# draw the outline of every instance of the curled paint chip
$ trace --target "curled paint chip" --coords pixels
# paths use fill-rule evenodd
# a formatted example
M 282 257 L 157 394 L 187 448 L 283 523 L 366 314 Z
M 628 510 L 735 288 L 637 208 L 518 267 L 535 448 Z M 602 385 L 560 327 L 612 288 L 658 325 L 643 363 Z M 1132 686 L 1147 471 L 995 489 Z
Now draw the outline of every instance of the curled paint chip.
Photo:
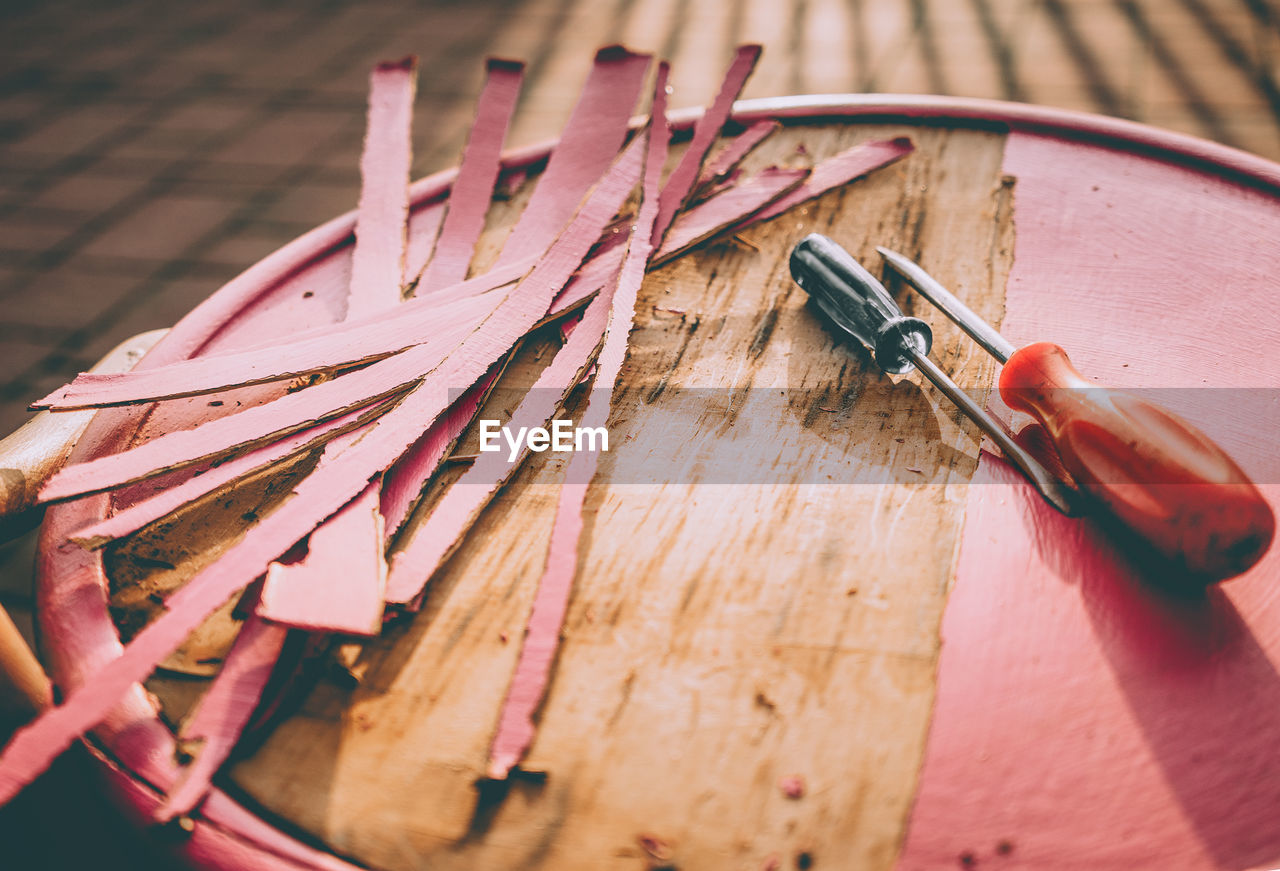
M 545 695 L 576 569 L 578 543 L 582 528 L 582 508 L 588 485 L 568 482 L 561 487 L 545 568 L 539 583 L 515 671 L 503 703 L 489 755 L 488 776 L 496 780 L 505 779 L 529 749 L 535 733 L 533 718 Z M 636 299 L 653 246 L 651 241 L 660 209 L 658 180 L 667 155 L 670 133 L 665 114 L 667 66 L 660 64 L 654 91 L 652 120 L 647 131 L 636 138 L 632 147 L 645 146 L 645 159 L 640 210 L 630 234 L 627 251 L 611 303 L 608 322 L 597 361 L 597 383 L 611 388 L 621 369 L 633 323 Z M 600 456 L 591 451 L 573 453 L 569 461 L 567 476 L 572 481 L 590 481 Z M 611 397 L 602 402 L 592 395 L 580 423 L 588 429 L 606 424 Z M 581 324 L 573 335 L 586 332 Z

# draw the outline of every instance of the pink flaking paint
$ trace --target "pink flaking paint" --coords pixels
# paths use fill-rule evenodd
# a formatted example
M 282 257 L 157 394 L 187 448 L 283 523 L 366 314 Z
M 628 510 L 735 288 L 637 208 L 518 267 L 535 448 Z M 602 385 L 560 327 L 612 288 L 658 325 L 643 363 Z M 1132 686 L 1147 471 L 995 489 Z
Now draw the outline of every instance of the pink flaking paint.
M 514 467 L 509 466 L 501 454 L 496 453 L 479 460 L 445 497 L 455 503 L 449 506 L 439 506 L 407 547 L 393 558 L 387 588 L 388 602 L 404 604 L 411 602 L 419 593 L 435 568 L 470 524 L 471 520 Z M 548 391 L 533 390 L 521 405 L 530 421 L 542 422 L 552 415 L 560 400 L 552 398 Z M 549 380 L 563 381 L 571 372 L 576 378 L 587 361 L 585 352 L 579 355 L 575 344 L 573 356 L 561 356 L 566 347 L 542 376 Z M 575 245 L 575 257 L 585 257 L 596 237 L 575 237 L 574 227 L 580 222 L 576 220 L 558 239 L 553 247 Z M 633 163 L 638 178 L 644 152 L 637 146 L 638 138 L 627 150 L 615 169 L 625 162 Z M 591 351 L 598 342 L 598 337 L 584 333 L 579 342 Z M 473 483 L 482 481 L 482 486 L 457 488 L 469 478 Z M 576 269 L 571 267 L 563 273 L 562 288 Z M 528 280 L 532 281 L 539 271 L 536 267 Z M 621 207 L 623 199 L 617 199 L 616 206 Z
M 362 184 L 355 231 L 357 242 L 352 261 L 352 292 L 348 299 L 347 317 L 386 309 L 400 302 L 404 282 L 406 233 L 409 210 L 409 176 L 411 164 L 411 123 L 417 76 L 417 58 L 410 57 L 397 62 L 381 63 L 371 72 L 367 129 L 361 161 Z
M 523 63 L 493 59 L 488 62 L 486 85 L 480 97 L 476 115 L 448 203 L 448 215 L 433 254 L 415 291 L 418 296 L 431 296 L 450 281 L 464 279 L 483 227 L 501 165 L 501 152 L 522 83 Z M 408 453 L 384 476 L 380 506 L 386 520 L 386 534 L 391 537 L 398 531 L 430 479 L 480 407 L 503 367 L 496 364 L 483 381 L 467 390 L 450 408 L 448 414 L 433 424 Z
M 692 202 L 702 202 L 729 190 L 743 179 L 744 173 L 741 168 L 736 168 L 728 173 L 725 178 L 718 182 L 696 189 Z
M 683 213 L 666 235 L 660 250 L 654 255 L 653 266 L 659 266 L 671 261 L 693 247 L 730 227 L 741 225 L 757 213 L 799 187 L 809 175 L 810 170 L 769 167 L 747 180 L 702 203 Z
M 256 443 L 293 432 L 305 423 L 346 411 L 356 394 L 381 398 L 404 388 L 439 364 L 443 355 L 429 354 L 419 346 L 396 357 L 375 363 L 363 370 L 210 423 L 191 431 L 172 433 L 125 452 L 66 469 L 47 483 L 44 498 L 53 500 L 109 488 L 222 453 L 237 446 Z M 587 173 L 591 167 L 606 167 L 626 133 L 627 121 L 650 58 L 613 47 L 601 50 L 581 98 L 529 204 L 503 250 L 496 272 L 524 263 L 530 252 L 545 251 L 555 232 L 553 220 L 571 217 L 582 194 L 598 176 Z M 632 94 L 630 101 L 618 97 L 625 92 Z M 536 210 L 536 220 L 530 218 L 530 210 Z
M 593 71 L 523 215 L 504 244 L 498 264 L 518 257 L 520 252 L 545 247 L 553 237 L 548 220 L 568 215 L 593 181 L 592 169 L 605 167 L 623 141 L 630 116 L 649 58 L 613 46 L 597 52 Z M 472 389 L 455 403 L 447 417 L 435 425 L 394 471 L 391 509 L 397 522 L 388 524 L 389 531 L 395 531 L 461 431 L 478 410 L 487 392 Z M 408 578 L 407 559 L 399 556 L 392 566 L 388 586 L 388 601 L 404 605 L 415 599 L 439 560 L 429 554 L 413 560 L 418 565 L 430 564 L 411 595 L 400 593 L 414 584 Z M 449 515 L 449 526 L 458 526 L 457 536 L 463 534 L 475 515 L 459 504 L 438 506 L 432 517 Z M 474 154 L 469 146 L 460 175 L 465 172 L 468 160 L 487 161 L 498 134 L 496 126 L 487 124 Z M 424 551 L 446 533 L 428 528 L 419 530 L 412 545 Z M 483 506 L 493 491 L 482 495 L 478 489 L 472 492 Z M 611 247 L 612 235 L 606 232 L 600 249 Z M 489 198 L 487 189 L 483 203 L 487 207 Z M 478 119 L 487 115 L 481 108 Z M 502 100 L 502 91 L 493 100 Z
M 505 779 L 531 747 L 535 732 L 533 717 L 545 695 L 577 566 L 578 546 L 582 528 L 582 505 L 589 486 L 585 483 L 566 483 L 561 487 L 547 560 L 537 591 L 513 678 L 502 706 L 489 755 L 487 777 L 497 780 Z M 597 383 L 611 390 L 623 364 L 633 320 L 636 300 L 652 250 L 652 240 L 661 207 L 659 181 L 671 138 L 665 112 L 667 69 L 665 63 L 659 66 L 651 113 L 641 204 L 610 310 L 610 316 L 604 342 L 597 359 Z M 566 474 L 571 482 L 587 482 L 592 478 L 600 455 L 595 451 L 574 452 Z M 611 401 L 599 402 L 593 393 L 583 414 L 582 427 L 595 427 L 607 424 Z M 581 324 L 573 336 L 585 331 Z
M 258 608 L 262 613 L 313 629 L 373 633 L 380 627 L 382 595 L 386 574 L 376 484 L 370 484 L 362 494 L 311 534 L 308 558 L 295 565 L 270 564 Z M 380 262 L 403 264 L 408 203 L 408 140 L 413 81 L 402 75 L 403 67 L 382 65 L 374 71 L 370 97 L 370 126 L 363 163 L 364 183 L 358 216 L 348 314 L 372 313 L 399 303 L 402 277 L 389 284 L 391 276 L 378 272 Z M 162 821 L 190 811 L 209 791 L 211 778 L 235 746 L 277 662 L 287 630 L 250 615 L 228 659 L 183 735 L 201 741 L 195 761 L 186 767 L 155 816 Z M 201 490 L 263 458 L 250 455 L 225 464 L 226 470 L 213 470 L 212 481 L 188 480 Z M 133 519 L 158 502 L 174 502 L 181 487 L 132 506 Z M 355 427 L 372 415 L 352 413 L 317 428 L 341 432 L 346 419 L 355 417 Z M 303 439 L 295 436 L 251 453 L 270 454 Z M 370 565 L 354 565 L 364 542 Z M 399 198 L 391 195 L 397 187 L 404 195 Z M 392 117 L 386 117 L 388 101 Z
M 478 102 L 477 111 L 455 182 L 447 202 L 447 212 L 433 253 L 418 282 L 416 295 L 423 296 L 465 279 L 481 233 L 500 169 L 501 151 L 520 90 L 523 76 L 523 63 L 492 59 L 487 63 L 487 80 Z
M 204 798 L 209 791 L 212 777 L 229 756 L 260 699 L 281 652 L 288 630 L 251 616 L 243 625 L 225 662 L 192 716 L 183 725 L 179 736 L 187 742 L 199 742 L 192 762 L 185 767 L 164 801 L 155 812 L 156 821 L 163 822 L 190 813 Z
M 784 796 L 790 799 L 797 800 L 805 796 L 806 790 L 806 782 L 803 776 L 794 774 L 784 776 L 779 780 L 778 785 L 780 790 Z
M 817 164 L 800 183 L 769 200 L 768 196 L 776 191 L 775 185 L 783 186 L 784 176 L 778 174 L 798 171 L 768 168 L 753 178 L 701 203 L 680 215 L 661 248 L 654 256 L 652 266 L 665 264 L 698 243 L 730 230 L 737 231 L 776 216 L 784 211 L 894 162 L 911 153 L 913 146 L 907 137 L 860 144 Z M 756 194 L 742 193 L 740 189 L 758 180 L 762 188 Z
M 387 588 L 387 599 L 389 603 L 406 604 L 415 600 L 431 577 L 456 546 L 484 507 L 517 469 L 524 453 L 513 464 L 503 452 L 484 453 L 449 490 L 416 532 L 408 545 L 393 556 Z M 596 297 L 588 307 L 583 319 L 566 344 L 558 350 L 550 365 L 543 371 L 512 414 L 508 427 L 515 429 L 544 425 L 553 415 L 594 358 L 606 325 L 611 294 L 606 291 Z
M 470 388 L 450 406 L 447 414 L 435 422 L 414 445 L 384 476 L 382 484 L 380 509 L 385 519 L 387 537 L 394 536 L 408 518 L 418 501 L 427 482 L 451 450 L 473 418 L 500 375 L 501 365 L 495 367 L 479 382 Z
M 746 157 L 767 138 L 781 128 L 780 122 L 772 120 L 757 121 L 730 141 L 706 163 L 694 187 L 695 193 L 710 186 L 726 180 Z
M 268 566 L 256 608 L 257 615 L 277 623 L 312 631 L 372 636 L 380 629 L 387 570 L 383 545 L 383 519 L 379 511 L 380 475 L 351 502 L 323 522 L 308 536 L 306 556 L 292 562 L 274 562 Z M 412 97 L 403 111 L 404 85 L 395 79 L 392 94 L 380 95 L 381 75 L 389 66 L 379 65 L 371 82 L 369 126 L 362 168 L 362 189 L 357 217 L 353 264 L 379 259 L 404 265 L 407 240 L 409 173 L 407 150 L 402 156 L 398 143 L 410 138 Z M 371 268 L 366 275 L 354 268 L 348 294 L 348 314 L 398 309 L 401 293 L 387 294 Z M 376 115 L 380 100 L 394 103 L 394 111 Z M 390 211 L 384 199 L 398 205 Z
M 775 201 L 753 217 L 753 221 L 768 220 L 803 202 L 831 189 L 848 184 L 858 178 L 906 157 L 915 149 L 909 138 L 900 137 L 890 140 L 880 140 L 860 144 L 817 164 L 803 184 L 785 196 Z
M 379 484 L 375 479 L 353 500 L 319 526 L 310 536 L 307 555 L 299 562 L 288 564 L 273 562 L 269 567 L 255 614 L 273 622 L 311 631 L 368 636 L 376 635 L 381 627 L 387 569 L 384 554 L 384 524 L 379 508 Z
M 322 462 L 319 468 L 300 483 L 293 497 L 254 526 L 216 562 L 197 574 L 166 603 L 167 610 L 139 633 L 89 681 L 69 693 L 64 703 L 51 709 L 17 732 L 0 755 L 0 803 L 6 802 L 50 764 L 79 735 L 103 719 L 131 685 L 140 682 L 210 614 L 261 572 L 263 567 L 283 553 L 310 530 L 367 483 L 366 469 L 352 463 Z M 336 454 L 348 436 L 342 436 L 326 445 L 325 456 Z
M 841 186 L 905 156 L 912 148 L 908 139 L 866 143 L 852 148 L 818 164 L 800 184 L 788 193 L 780 177 L 769 181 L 766 188 L 745 196 L 709 199 L 679 214 L 669 233 L 670 238 L 651 259 L 650 267 L 662 266 L 697 244 L 680 240 L 707 240 L 730 229 L 741 230 L 774 215 L 776 210 L 768 198 L 776 192 L 775 184 L 785 189 L 773 203 L 786 199 L 789 208 Z M 616 274 L 624 253 L 616 245 L 602 246 L 554 301 L 551 314 L 561 314 L 589 299 Z M 722 193 L 729 194 L 734 189 L 727 186 Z M 767 178 L 775 173 L 766 170 Z
M 547 216 L 568 215 L 593 181 L 587 168 L 606 166 L 625 136 L 631 106 L 622 114 L 614 104 L 608 113 L 602 113 L 610 89 L 619 88 L 634 102 L 649 57 L 635 54 L 614 47 L 599 51 L 589 80 L 524 214 L 508 238 L 499 257 L 499 265 L 519 256 L 520 251 L 545 247 L 553 238 L 545 221 Z M 384 491 L 383 508 L 389 512 L 388 533 L 395 533 L 451 446 L 482 404 L 487 388 L 478 391 L 472 388 L 451 407 L 449 415 L 436 423 L 392 472 L 389 491 Z M 496 145 L 497 125 L 489 124 L 472 137 L 478 146 L 474 153 L 469 145 L 460 174 L 467 172 L 466 163 L 473 160 L 483 165 Z M 401 599 L 396 590 L 407 587 L 405 568 L 397 571 L 393 563 L 388 584 L 388 601 L 405 604 L 417 595 Z M 472 515 L 466 513 L 453 519 L 466 521 L 458 534 L 464 533 Z M 544 216 L 544 222 L 525 218 L 532 212 Z M 435 537 L 421 529 L 414 540 Z M 500 106 L 505 94 L 499 90 L 493 98 Z M 602 247 L 608 246 L 612 237 L 606 232 Z M 439 507 L 434 514 L 454 514 Z M 489 113 L 478 111 L 478 121 Z M 431 572 L 418 585 L 419 592 Z M 490 200 L 486 190 L 484 205 Z
M 587 190 L 605 171 L 626 139 L 629 121 L 651 60 L 651 55 L 633 53 L 619 46 L 609 46 L 597 52 L 593 67 L 579 99 L 525 209 L 503 248 L 498 263 L 505 264 L 542 253 L 555 237 L 557 230 L 569 220 Z
M 692 191 L 708 151 L 731 113 L 733 105 L 761 55 L 761 45 L 741 45 L 737 50 L 715 100 L 695 124 L 692 141 L 662 188 L 662 198 L 653 229 L 653 245 L 660 248 L 665 234 Z
M 405 271 L 406 281 L 406 293 L 412 293 L 415 283 L 415 277 L 420 275 L 432 254 L 435 242 L 445 215 L 447 198 L 439 198 L 433 202 L 413 208 L 409 216 Z
M 107 518 L 77 530 L 71 539 L 85 547 L 96 548 L 131 534 L 211 492 L 256 470 L 293 455 L 319 447 L 328 440 L 360 426 L 393 407 L 390 400 L 354 411 L 262 446 L 241 456 L 223 462 L 179 484 L 161 489 L 152 496 L 133 503 Z
M 349 364 L 398 350 L 395 342 L 386 342 L 385 333 L 403 323 L 407 334 L 420 325 L 416 319 L 420 314 L 424 325 L 429 322 L 433 309 L 408 303 L 392 315 L 382 314 L 343 328 L 325 328 L 314 331 L 316 341 L 309 350 L 299 347 L 296 361 L 289 363 L 294 344 L 278 347 L 268 356 L 255 349 L 234 355 L 203 358 L 152 371 L 110 376 L 82 375 L 68 388 L 63 388 L 36 403 L 34 407 L 77 408 L 126 403 L 220 389 L 261 380 L 272 380 Z M 742 193 L 748 182 L 726 191 L 726 199 L 712 198 L 680 216 L 674 231 L 679 238 L 665 244 L 655 258 L 655 265 L 664 264 L 695 243 L 732 227 L 739 229 L 775 216 L 791 207 L 900 159 L 913 149 L 908 139 L 900 139 L 862 144 L 818 164 L 805 182 L 768 205 L 751 209 L 783 177 L 767 170 L 760 191 Z M 555 301 L 551 314 L 562 312 L 590 297 L 613 272 L 621 256 L 616 246 L 605 245 Z M 459 296 L 483 292 L 510 282 L 531 262 L 527 258 L 512 269 L 500 269 L 455 286 Z M 331 349 L 344 349 L 336 356 L 316 357 Z M 93 387 L 93 393 L 73 391 L 76 386 Z M 201 372 L 208 372 L 211 380 L 201 385 Z M 310 335 L 297 343 L 312 342 Z M 220 376 L 222 371 L 234 375 L 230 378 Z M 268 369 L 276 369 L 275 374 L 263 374 Z
M 606 239 L 554 300 L 548 315 L 548 319 L 560 316 L 591 298 L 610 282 L 615 280 L 626 253 L 626 245 L 614 241 L 620 238 L 625 241 L 626 236 L 611 235 Z M 627 235 L 630 231 L 630 223 L 622 227 Z
M 359 370 L 278 398 L 271 402 L 204 423 L 195 429 L 171 432 L 128 450 L 64 468 L 49 479 L 40 493 L 41 500 L 52 501 L 112 488 L 220 455 L 242 446 L 257 446 L 404 391 L 439 366 L 457 348 L 457 341 L 423 343 Z M 471 320 L 458 332 L 472 335 L 483 321 Z M 502 308 L 501 295 L 490 300 L 491 312 Z M 475 314 L 467 311 L 466 316 L 473 319 Z
M 214 392 L 244 385 L 287 379 L 383 359 L 417 345 L 440 345 L 455 342 L 493 310 L 501 297 L 491 292 L 518 281 L 537 261 L 526 259 L 510 266 L 499 268 L 440 292 L 433 300 L 413 300 L 387 311 L 379 311 L 335 325 L 307 330 L 285 342 L 256 346 L 231 353 L 202 356 L 147 370 L 139 370 L 110 377 L 88 372 L 33 404 L 32 408 L 69 409 L 123 405 Z
M 631 146 L 612 165 L 570 223 L 512 295 L 508 296 L 495 314 L 451 355 L 448 364 L 416 386 L 403 402 L 363 430 L 338 437 L 326 445 L 316 469 L 299 483 L 291 497 L 252 527 L 214 563 L 199 572 L 166 602 L 167 611 L 147 626 L 90 680 L 69 694 L 63 704 L 48 710 L 18 732 L 0 755 L 0 804 L 6 802 L 40 773 L 79 735 L 103 719 L 129 687 L 145 679 L 211 612 L 260 574 L 263 567 L 276 559 L 362 491 L 373 478 L 392 465 L 414 442 L 423 429 L 447 408 L 449 383 L 475 383 L 538 319 L 587 254 L 591 244 L 617 212 L 639 179 L 644 152 Z
M 399 395 L 421 379 L 424 374 L 438 367 L 450 349 L 418 353 L 423 346 L 374 364 L 366 368 L 206 423 L 192 429 L 171 432 L 124 451 L 66 467 L 50 478 L 41 490 L 40 499 L 47 503 L 111 489 L 231 452 L 240 447 L 253 448 L 389 397 Z

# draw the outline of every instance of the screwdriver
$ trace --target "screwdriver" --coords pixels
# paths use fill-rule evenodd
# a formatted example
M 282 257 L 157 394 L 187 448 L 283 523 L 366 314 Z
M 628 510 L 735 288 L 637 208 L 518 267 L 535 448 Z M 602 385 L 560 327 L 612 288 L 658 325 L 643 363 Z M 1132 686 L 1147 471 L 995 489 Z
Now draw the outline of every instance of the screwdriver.
M 1080 490 L 1055 477 L 1018 444 L 1000 421 L 979 406 L 927 357 L 933 337 L 925 321 L 904 315 L 882 284 L 830 238 L 812 233 L 793 249 L 790 260 L 792 276 L 836 326 L 859 341 L 886 372 L 901 374 L 915 368 L 977 423 L 1050 504 L 1070 515 L 1099 507 L 1147 544 L 1175 573 L 1177 580 L 1207 583 L 1240 574 L 1259 560 L 1273 539 L 1275 523 L 1270 506 L 1238 465 L 1204 434 L 1165 409 L 1133 395 L 1092 385 L 1075 370 L 1062 347 L 1046 341 L 1017 349 L 916 264 L 898 253 L 879 248 L 889 266 L 1004 365 L 999 381 L 1000 398 L 1013 410 L 1028 413 L 1039 422 L 1066 470 Z

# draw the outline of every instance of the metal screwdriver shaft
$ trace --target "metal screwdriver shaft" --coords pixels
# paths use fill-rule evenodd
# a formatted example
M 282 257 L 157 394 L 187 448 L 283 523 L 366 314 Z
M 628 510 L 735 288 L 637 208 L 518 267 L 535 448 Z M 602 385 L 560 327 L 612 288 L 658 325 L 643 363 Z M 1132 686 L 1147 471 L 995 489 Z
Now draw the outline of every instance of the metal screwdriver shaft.
M 933 335 L 925 322 L 903 314 L 883 285 L 834 241 L 819 234 L 811 234 L 795 246 L 789 259 L 792 276 L 837 328 L 858 340 L 873 356 L 878 366 L 888 373 L 901 374 L 918 367 L 921 373 L 982 429 L 1050 504 L 1067 515 L 1077 514 L 1073 490 L 1056 478 L 1014 440 L 1005 427 L 962 390 L 928 357 Z
M 1002 364 L 1007 363 L 1016 348 L 987 322 L 975 313 L 915 262 L 896 252 L 879 246 L 876 250 L 883 256 L 891 268 L 905 279 L 908 283 L 969 335 Z

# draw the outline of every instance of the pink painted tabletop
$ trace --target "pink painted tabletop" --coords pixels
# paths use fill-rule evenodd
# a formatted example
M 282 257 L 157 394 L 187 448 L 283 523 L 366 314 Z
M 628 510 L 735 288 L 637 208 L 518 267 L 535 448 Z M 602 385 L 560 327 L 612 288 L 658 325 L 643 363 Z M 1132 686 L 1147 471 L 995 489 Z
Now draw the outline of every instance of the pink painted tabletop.
M 955 583 L 943 622 L 938 693 L 922 775 L 898 867 L 1241 869 L 1280 861 L 1280 559 L 1274 552 L 1247 574 L 1197 601 L 1166 597 L 1142 582 L 1141 572 L 1094 534 L 1049 510 L 999 459 L 985 453 L 970 491 Z M 1257 405 L 1257 396 L 1280 386 L 1280 326 L 1272 298 L 1280 274 L 1280 166 L 1227 148 L 1123 121 L 981 100 L 864 95 L 743 101 L 735 116 L 744 122 L 769 117 L 896 120 L 944 127 L 995 123 L 1009 127 L 1003 171 L 1017 177 L 1015 265 L 1008 286 L 1003 331 L 1015 343 L 1052 339 L 1069 349 L 1081 371 L 1132 388 L 1174 388 L 1160 397 L 1234 453 L 1275 504 L 1280 495 L 1268 465 L 1274 435 L 1243 410 Z M 144 366 L 270 340 L 284 321 L 296 330 L 340 319 L 350 277 L 352 214 L 334 219 L 245 271 L 186 317 L 144 361 Z M 40 553 L 40 615 L 55 678 L 65 688 L 87 681 L 121 648 L 105 600 L 101 556 L 64 544 L 68 532 L 102 516 L 108 497 L 93 497 L 49 510 Z M 197 868 L 349 868 L 353 866 L 280 833 L 220 792 L 208 802 L 187 846 Z M 139 687 L 116 708 L 94 736 L 116 759 L 108 768 L 122 801 L 147 812 L 174 777 L 171 736 Z M 77 448 L 77 460 L 114 449 L 123 442 L 191 424 L 211 411 L 203 398 L 165 403 L 162 414 L 112 410 L 99 415 Z M 452 171 L 417 182 L 414 188 L 409 269 L 416 273 L 441 218 Z M 545 155 L 546 145 L 509 155 L 511 170 Z M 1233 402 L 1232 391 L 1251 387 L 1254 406 Z M 270 393 L 247 387 L 241 399 L 252 402 Z

